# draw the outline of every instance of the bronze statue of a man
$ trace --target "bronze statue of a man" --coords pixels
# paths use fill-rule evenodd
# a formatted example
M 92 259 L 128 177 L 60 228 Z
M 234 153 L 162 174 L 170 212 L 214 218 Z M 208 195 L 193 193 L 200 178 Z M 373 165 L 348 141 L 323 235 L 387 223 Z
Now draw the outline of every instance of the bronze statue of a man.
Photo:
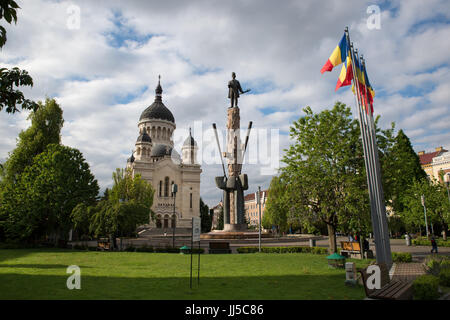
M 232 72 L 232 80 L 229 81 L 228 86 L 229 89 L 228 98 L 231 99 L 231 107 L 235 107 L 234 106 L 238 107 L 238 103 L 239 93 L 243 94 L 250 91 L 250 89 L 243 91 L 240 84 L 238 80 L 236 80 L 236 76 L 235 72 Z

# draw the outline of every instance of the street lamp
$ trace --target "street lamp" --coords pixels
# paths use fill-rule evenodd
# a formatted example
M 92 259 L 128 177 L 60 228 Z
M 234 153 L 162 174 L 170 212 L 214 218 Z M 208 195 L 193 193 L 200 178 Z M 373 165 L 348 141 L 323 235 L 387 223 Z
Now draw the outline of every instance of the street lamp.
M 259 209 L 259 251 L 261 254 L 261 188 L 259 185 L 257 195 L 257 202 Z
M 429 236 L 427 221 L 426 208 L 425 202 L 425 198 L 424 195 L 421 195 L 421 199 L 422 205 L 424 208 L 425 223 L 426 231 L 426 235 L 428 239 Z
M 172 191 L 171 189 L 174 198 L 173 215 L 172 219 L 173 235 L 173 248 L 175 248 L 175 229 L 176 217 L 175 213 L 176 203 L 176 194 L 178 190 L 177 185 L 178 184 L 174 184 L 176 183 L 172 184 Z

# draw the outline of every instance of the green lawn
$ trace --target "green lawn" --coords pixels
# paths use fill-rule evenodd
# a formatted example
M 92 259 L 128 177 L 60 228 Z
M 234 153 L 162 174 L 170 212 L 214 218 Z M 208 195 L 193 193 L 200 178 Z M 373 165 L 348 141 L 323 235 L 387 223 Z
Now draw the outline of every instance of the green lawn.
M 360 286 L 353 288 L 344 285 L 345 271 L 328 268 L 325 255 L 301 254 L 251 254 L 201 255 L 200 287 L 196 283 L 197 258 L 194 254 L 194 276 L 193 289 L 189 289 L 190 255 L 154 253 L 110 252 L 100 252 L 42 249 L 17 250 L 3 249 L 0 253 L 0 299 L 178 299 L 314 299 L 364 299 L 364 289 Z M 66 269 L 69 265 L 78 265 L 81 269 L 81 290 L 68 290 L 66 286 L 67 277 Z M 351 260 L 356 262 L 358 267 L 366 265 L 368 261 Z

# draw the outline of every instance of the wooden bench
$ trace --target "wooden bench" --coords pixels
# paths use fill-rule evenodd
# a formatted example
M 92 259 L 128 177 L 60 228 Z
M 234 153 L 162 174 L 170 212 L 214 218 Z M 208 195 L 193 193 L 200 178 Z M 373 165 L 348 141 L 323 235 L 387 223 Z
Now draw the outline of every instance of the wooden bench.
M 354 258 L 362 259 L 360 243 L 355 241 L 341 241 L 341 249 L 340 254 L 347 257 Z
M 229 242 L 209 242 L 209 250 L 208 252 L 213 254 L 230 253 L 231 253 L 231 248 L 230 250 Z
M 102 251 L 109 250 L 110 250 L 110 242 L 108 238 L 100 238 L 97 242 L 97 249 Z
M 367 272 L 367 268 L 363 269 L 358 269 L 358 271 L 361 275 L 361 277 L 365 290 L 367 298 L 371 299 L 384 300 L 408 300 L 412 299 L 413 293 L 412 282 L 407 282 L 394 280 L 390 280 L 389 275 L 389 271 L 385 264 L 377 264 L 380 268 L 380 274 L 381 278 L 380 285 L 380 289 L 369 289 L 367 286 L 367 281 L 370 276 Z

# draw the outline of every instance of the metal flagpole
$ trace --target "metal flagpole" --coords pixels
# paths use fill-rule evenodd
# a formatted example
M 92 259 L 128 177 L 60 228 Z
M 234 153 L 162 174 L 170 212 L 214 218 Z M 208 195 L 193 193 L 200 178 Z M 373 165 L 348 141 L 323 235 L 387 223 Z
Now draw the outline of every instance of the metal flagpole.
M 366 142 L 367 142 L 361 112 L 359 97 L 359 90 L 357 81 L 358 81 L 353 53 L 353 49 L 351 45 L 349 36 L 348 27 L 346 27 L 345 30 L 347 45 L 350 49 L 351 61 L 352 65 L 353 79 L 356 91 L 355 94 L 356 107 L 358 111 L 359 121 L 364 154 L 364 160 L 365 162 L 368 187 L 371 209 L 371 217 L 375 240 L 375 245 L 377 261 L 384 261 L 384 255 L 381 246 L 377 244 L 380 242 L 381 234 L 380 235 L 378 216 L 376 210 L 374 198 L 374 193 L 372 181 L 371 168 L 370 164 L 368 160 L 368 154 Z
M 384 200 L 380 202 L 380 195 L 381 179 L 378 179 L 379 175 L 378 172 L 377 159 L 378 150 L 376 146 L 376 141 L 373 136 L 370 124 L 368 117 L 368 112 L 367 99 L 364 98 L 367 97 L 367 93 L 365 90 L 365 96 L 363 96 L 363 92 L 359 91 L 360 99 L 365 107 L 362 111 L 362 115 L 367 136 L 368 142 L 368 153 L 369 161 L 371 165 L 371 173 L 373 184 L 375 206 L 378 218 L 379 227 L 380 233 L 379 240 L 378 244 L 379 244 L 384 254 L 384 258 L 379 262 L 383 262 L 387 263 L 388 256 L 386 253 L 385 237 L 384 237 L 386 228 L 384 228 L 382 215 L 385 211 L 383 210 L 384 204 Z M 355 49 L 355 57 L 360 65 L 360 70 L 363 70 L 358 54 L 357 49 Z M 359 88 L 359 81 L 358 86 Z
M 370 104 L 370 115 L 368 114 L 369 110 L 369 104 L 367 100 L 368 95 L 366 82 L 364 86 L 367 111 L 367 117 L 369 120 L 369 124 L 370 128 L 369 132 L 374 152 L 373 153 L 375 163 L 376 175 L 378 190 L 378 201 L 380 225 L 382 232 L 382 238 L 384 250 L 386 258 L 385 262 L 388 265 L 392 265 L 392 257 L 391 252 L 389 235 L 388 228 L 384 195 L 383 186 L 382 187 L 381 169 L 378 152 L 376 137 L 376 133 L 372 110 L 372 106 Z M 363 70 L 367 73 L 365 64 L 365 60 L 361 57 L 361 63 L 363 67 Z

